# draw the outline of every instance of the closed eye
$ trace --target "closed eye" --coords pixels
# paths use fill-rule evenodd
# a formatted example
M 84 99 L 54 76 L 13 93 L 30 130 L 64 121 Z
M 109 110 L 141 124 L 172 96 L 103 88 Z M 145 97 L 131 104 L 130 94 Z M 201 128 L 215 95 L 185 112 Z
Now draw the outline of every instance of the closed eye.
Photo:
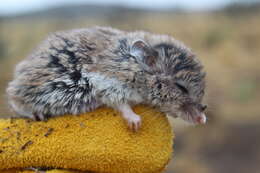
M 177 82 L 175 84 L 179 90 L 180 89 L 183 93 L 188 94 L 189 93 L 188 89 L 181 84 Z

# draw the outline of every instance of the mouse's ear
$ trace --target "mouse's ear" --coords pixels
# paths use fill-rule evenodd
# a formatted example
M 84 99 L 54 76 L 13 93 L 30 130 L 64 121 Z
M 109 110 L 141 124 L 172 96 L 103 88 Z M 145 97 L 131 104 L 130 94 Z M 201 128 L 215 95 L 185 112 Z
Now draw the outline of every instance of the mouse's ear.
M 149 66 L 150 67 L 155 65 L 156 59 L 157 58 L 156 53 L 152 48 L 152 47 L 142 40 L 137 40 L 132 43 L 130 51 L 130 54 L 135 57 L 138 62 L 141 62 Z

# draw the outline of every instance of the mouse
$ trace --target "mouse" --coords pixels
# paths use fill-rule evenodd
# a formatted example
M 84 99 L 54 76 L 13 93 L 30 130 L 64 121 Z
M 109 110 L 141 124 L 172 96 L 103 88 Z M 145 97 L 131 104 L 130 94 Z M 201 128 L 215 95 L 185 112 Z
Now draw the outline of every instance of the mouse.
M 195 54 L 183 43 L 168 35 L 158 34 L 145 31 L 125 31 L 109 27 L 96 26 L 87 28 L 75 29 L 64 31 L 59 31 L 52 33 L 27 57 L 18 64 L 15 69 L 12 81 L 8 85 L 6 91 L 9 105 L 16 114 L 17 117 L 22 117 L 29 118 L 40 121 L 48 120 L 50 118 L 67 114 L 76 115 L 91 111 L 102 106 L 107 106 L 119 111 L 129 128 L 134 131 L 138 131 L 142 123 L 141 117 L 133 111 L 132 106 L 139 104 L 144 104 L 157 108 L 162 112 L 173 117 L 179 117 L 185 121 L 194 124 L 206 124 L 206 119 L 205 110 L 207 106 L 203 102 L 206 84 L 205 79 L 206 73 L 201 62 Z

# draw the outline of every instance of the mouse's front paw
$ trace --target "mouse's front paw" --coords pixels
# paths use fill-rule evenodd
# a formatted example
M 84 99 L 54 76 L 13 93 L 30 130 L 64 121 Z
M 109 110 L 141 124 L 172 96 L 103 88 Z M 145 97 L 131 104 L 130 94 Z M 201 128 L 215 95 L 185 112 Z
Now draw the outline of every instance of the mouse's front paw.
M 141 120 L 140 116 L 139 116 L 136 114 L 133 114 L 125 116 L 125 118 L 128 124 L 128 127 L 132 130 L 136 132 L 138 131 L 138 130 L 141 126 Z

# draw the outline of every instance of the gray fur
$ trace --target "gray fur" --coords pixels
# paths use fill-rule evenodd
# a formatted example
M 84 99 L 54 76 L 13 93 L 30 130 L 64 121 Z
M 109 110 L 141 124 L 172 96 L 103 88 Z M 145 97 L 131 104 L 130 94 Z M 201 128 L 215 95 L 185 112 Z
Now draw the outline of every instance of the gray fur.
M 14 80 L 10 82 L 7 91 L 9 102 L 11 106 L 18 115 L 43 120 L 50 117 L 68 114 L 78 114 L 90 111 L 100 106 L 105 105 L 115 108 L 125 103 L 133 105 L 142 103 L 158 107 L 164 112 L 176 116 L 180 116 L 184 119 L 190 121 L 189 117 L 197 111 L 204 111 L 200 108 L 204 93 L 205 85 L 205 74 L 202 70 L 202 65 L 193 53 L 181 43 L 169 36 L 163 35 L 158 35 L 141 31 L 131 32 L 127 32 L 105 27 L 94 27 L 92 28 L 59 32 L 52 34 L 27 58 L 18 64 L 15 71 Z

